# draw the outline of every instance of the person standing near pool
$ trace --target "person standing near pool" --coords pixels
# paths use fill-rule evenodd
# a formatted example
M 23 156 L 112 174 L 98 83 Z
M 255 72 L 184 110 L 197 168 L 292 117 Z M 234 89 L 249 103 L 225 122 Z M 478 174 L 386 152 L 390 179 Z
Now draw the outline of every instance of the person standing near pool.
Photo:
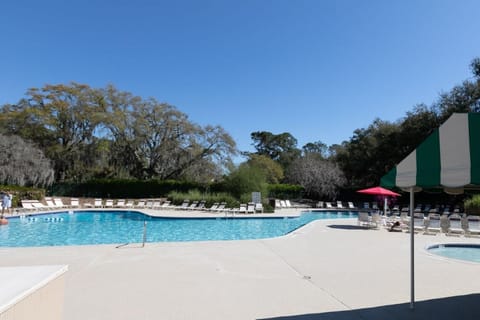
M 12 208 L 11 210 L 12 205 L 12 201 L 13 197 L 12 194 L 7 193 L 8 197 L 7 206 L 7 210 L 9 214 L 12 214 Z
M 4 192 L 0 193 L 1 197 L 2 206 L 2 210 L 0 216 L 0 225 L 6 225 L 8 224 L 8 220 L 4 218 L 4 213 L 6 208 L 8 212 L 9 205 L 9 203 L 11 207 L 11 200 L 10 196 L 6 193 L 2 193 Z
M 6 210 L 7 214 L 10 210 L 11 205 L 12 201 L 12 196 L 5 192 L 3 192 L 2 195 L 2 218 Z
M 2 219 L 4 214 L 4 212 L 6 207 L 5 196 L 7 194 L 2 191 L 0 191 L 0 196 L 2 208 L 1 215 Z

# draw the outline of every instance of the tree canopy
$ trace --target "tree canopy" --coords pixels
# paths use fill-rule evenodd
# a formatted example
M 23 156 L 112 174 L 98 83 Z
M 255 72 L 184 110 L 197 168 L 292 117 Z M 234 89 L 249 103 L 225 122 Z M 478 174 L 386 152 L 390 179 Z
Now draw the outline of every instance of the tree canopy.
M 49 85 L 28 90 L 26 97 L 14 105 L 5 105 L 0 108 L 0 127 L 4 133 L 17 135 L 36 144 L 54 164 L 56 181 L 83 181 L 95 177 L 113 177 L 147 179 L 213 179 L 224 173 L 222 168 L 231 162 L 231 157 L 236 154 L 235 142 L 225 130 L 218 126 L 208 126 L 202 127 L 188 120 L 188 116 L 169 104 L 159 102 L 154 99 L 143 99 L 126 92 L 119 91 L 111 85 L 101 89 L 92 88 L 87 85 L 73 83 L 66 85 Z M 199 175 L 195 169 L 201 165 L 203 170 Z
M 261 170 L 265 177 L 267 182 L 273 184 L 278 184 L 283 180 L 284 176 L 284 171 L 281 165 L 276 162 L 267 156 L 264 155 L 250 154 L 247 162 L 250 166 L 255 167 Z
M 336 164 L 313 154 L 307 154 L 306 156 L 299 158 L 292 163 L 287 174 L 287 181 L 290 183 L 297 184 L 303 186 L 307 197 L 320 199 L 323 198 L 330 199 L 335 197 L 340 187 L 344 186 L 345 180 L 343 173 Z
M 0 159 L 0 181 L 4 184 L 23 186 L 43 187 L 52 183 L 54 176 L 54 172 L 51 165 L 50 160 L 45 157 L 42 151 L 37 148 L 30 143 L 26 142 L 21 138 L 17 136 L 9 136 L 0 134 Z
M 251 133 L 251 136 L 253 143 L 258 155 L 264 155 L 281 164 L 283 168 L 287 168 L 292 161 L 300 155 L 300 151 L 297 147 L 297 140 L 289 133 L 274 134 L 266 131 L 259 131 Z

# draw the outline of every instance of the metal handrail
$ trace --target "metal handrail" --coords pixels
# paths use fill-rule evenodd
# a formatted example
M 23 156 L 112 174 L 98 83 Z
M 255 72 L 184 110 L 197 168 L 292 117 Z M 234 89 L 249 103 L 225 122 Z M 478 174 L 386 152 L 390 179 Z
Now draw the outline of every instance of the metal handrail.
M 147 236 L 147 223 L 145 219 L 144 222 L 143 231 L 142 248 L 145 247 L 146 240 Z M 126 246 L 130 244 L 129 242 L 122 244 L 115 247 L 116 248 L 120 248 Z

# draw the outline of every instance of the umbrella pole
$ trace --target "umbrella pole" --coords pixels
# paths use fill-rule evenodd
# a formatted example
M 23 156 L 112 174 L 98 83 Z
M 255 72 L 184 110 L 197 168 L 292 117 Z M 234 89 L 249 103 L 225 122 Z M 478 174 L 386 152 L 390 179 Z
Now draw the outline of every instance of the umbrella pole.
M 414 190 L 412 186 L 410 189 L 410 205 L 409 209 L 410 213 L 410 260 L 411 282 L 411 290 L 410 295 L 411 293 L 410 309 L 413 310 L 414 308 L 415 296 L 414 289 L 415 291 L 414 280 L 414 219 L 413 215 L 414 197 Z

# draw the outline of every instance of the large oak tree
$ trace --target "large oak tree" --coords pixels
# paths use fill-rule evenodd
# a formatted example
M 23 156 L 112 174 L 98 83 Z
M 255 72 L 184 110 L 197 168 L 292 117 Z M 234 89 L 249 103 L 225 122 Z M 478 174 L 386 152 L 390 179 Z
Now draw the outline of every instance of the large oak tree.
M 235 143 L 228 133 L 220 126 L 208 126 L 202 127 L 190 121 L 188 116 L 173 106 L 166 103 L 161 103 L 152 98 L 146 99 L 118 90 L 111 85 L 101 89 L 92 88 L 87 85 L 73 83 L 69 84 L 49 85 L 28 90 L 25 98 L 13 105 L 4 105 L 0 107 L 0 130 L 5 133 L 18 135 L 36 144 L 54 164 L 56 181 L 83 181 L 95 177 L 113 177 L 147 179 L 151 178 L 207 180 L 218 177 L 236 152 Z M 196 169 L 202 164 L 202 173 L 198 175 Z

